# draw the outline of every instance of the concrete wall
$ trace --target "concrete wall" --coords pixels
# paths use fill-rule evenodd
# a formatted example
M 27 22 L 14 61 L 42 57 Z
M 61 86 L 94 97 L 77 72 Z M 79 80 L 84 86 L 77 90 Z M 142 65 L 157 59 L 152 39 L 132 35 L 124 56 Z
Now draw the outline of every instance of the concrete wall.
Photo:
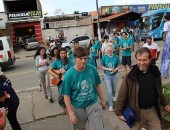
M 59 32 L 63 31 L 64 33 L 65 38 L 66 36 L 66 40 L 69 40 L 77 35 L 87 35 L 92 36 L 92 25 L 86 25 L 88 26 L 83 26 L 69 27 L 65 28 L 49 29 L 44 29 L 43 32 L 43 38 L 44 40 L 48 40 L 50 35 L 51 36 L 54 38 L 56 38 L 57 35 L 58 37 Z

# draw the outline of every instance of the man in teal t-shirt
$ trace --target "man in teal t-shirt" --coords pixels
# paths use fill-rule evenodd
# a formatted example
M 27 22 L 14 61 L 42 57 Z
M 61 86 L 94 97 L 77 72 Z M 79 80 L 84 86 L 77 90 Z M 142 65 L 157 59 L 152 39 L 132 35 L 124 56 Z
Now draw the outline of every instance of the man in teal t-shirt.
M 123 32 L 123 38 L 121 40 L 120 44 L 120 48 L 122 52 L 122 65 L 124 66 L 125 74 L 126 76 L 127 72 L 127 64 L 128 66 L 131 70 L 131 56 L 132 50 L 131 52 L 132 48 L 132 43 L 131 39 L 127 38 L 127 33 L 125 32 Z
M 97 71 L 95 67 L 92 66 L 87 64 L 88 54 L 88 50 L 85 48 L 80 46 L 76 48 L 75 49 L 73 53 L 74 53 L 76 64 L 66 72 L 63 82 L 62 87 L 61 93 L 64 95 L 64 99 L 68 112 L 68 114 L 73 125 L 73 130 L 81 129 L 85 129 L 86 125 L 86 122 L 88 119 L 91 130 L 104 130 L 101 115 L 101 107 L 98 102 L 98 95 L 101 101 L 102 108 L 105 109 L 106 104 L 103 97 L 100 85 L 101 81 Z

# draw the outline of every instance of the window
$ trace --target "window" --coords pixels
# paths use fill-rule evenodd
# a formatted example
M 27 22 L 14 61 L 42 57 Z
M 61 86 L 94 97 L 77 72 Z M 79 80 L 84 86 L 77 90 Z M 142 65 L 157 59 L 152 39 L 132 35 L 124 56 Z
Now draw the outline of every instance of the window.
M 170 12 L 167 12 L 166 15 L 170 16 Z
M 153 14 L 152 26 L 152 30 L 158 28 L 160 26 L 164 13 L 159 13 L 154 15 Z
M 4 49 L 3 44 L 1 39 L 0 41 L 0 50 L 3 50 Z
M 76 41 L 80 41 L 81 39 L 81 37 L 77 37 L 75 38 L 71 41 L 72 43 Z
M 83 36 L 82 35 L 81 40 L 88 40 L 90 38 L 87 36 Z
M 29 38 L 28 43 L 33 42 L 38 42 L 37 39 L 30 39 Z

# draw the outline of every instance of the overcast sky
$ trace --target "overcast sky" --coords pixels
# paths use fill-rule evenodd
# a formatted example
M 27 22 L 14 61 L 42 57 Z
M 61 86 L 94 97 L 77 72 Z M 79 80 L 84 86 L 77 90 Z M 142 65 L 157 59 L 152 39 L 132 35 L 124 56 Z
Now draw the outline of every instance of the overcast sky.
M 96 0 L 40 0 L 42 7 L 43 13 L 48 13 L 48 15 L 54 15 L 55 9 L 58 12 L 59 9 L 66 14 L 71 14 L 75 11 L 83 12 L 87 12 L 91 11 L 96 10 Z M 159 1 L 161 0 L 139 0 L 141 1 L 135 0 L 98 0 L 99 8 L 100 6 L 115 5 L 121 5 L 139 4 L 157 4 L 170 3 L 170 0 L 162 0 L 162 2 Z M 2 0 L 0 0 L 0 12 L 4 12 Z M 59 15 L 61 13 L 60 11 Z

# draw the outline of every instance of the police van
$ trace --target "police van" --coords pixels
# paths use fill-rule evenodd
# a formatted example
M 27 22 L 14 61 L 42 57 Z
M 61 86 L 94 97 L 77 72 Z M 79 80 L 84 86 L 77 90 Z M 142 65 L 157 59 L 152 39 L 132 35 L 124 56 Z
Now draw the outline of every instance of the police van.
M 15 56 L 13 46 L 11 42 L 9 37 L 7 36 L 3 36 L 5 37 L 0 37 L 0 67 L 3 72 L 5 70 L 3 69 L 9 66 L 14 65 L 15 61 Z

